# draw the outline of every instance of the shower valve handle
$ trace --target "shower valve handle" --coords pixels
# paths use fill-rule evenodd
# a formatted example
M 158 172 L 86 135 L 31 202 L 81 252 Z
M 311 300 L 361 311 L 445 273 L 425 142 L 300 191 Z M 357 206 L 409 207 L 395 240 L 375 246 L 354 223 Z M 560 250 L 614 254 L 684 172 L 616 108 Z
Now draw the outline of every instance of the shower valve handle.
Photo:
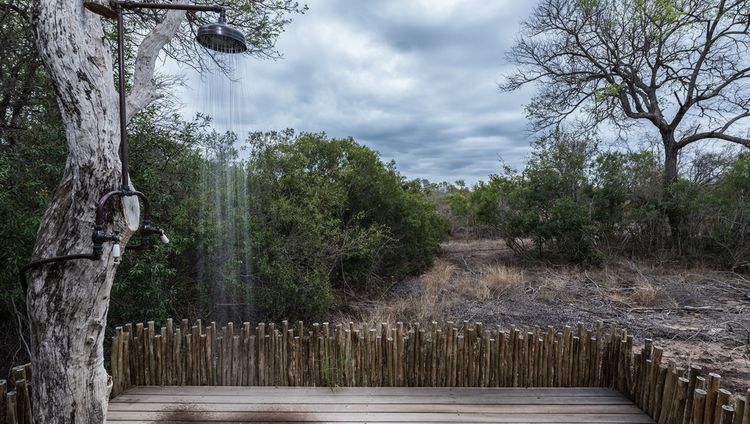
M 99 258 L 101 258 L 103 251 L 103 244 L 106 242 L 114 242 L 119 243 L 120 241 L 119 232 L 111 233 L 106 232 L 106 231 L 102 225 L 95 225 L 94 230 L 92 236 L 93 245 L 93 249 L 92 256 Z

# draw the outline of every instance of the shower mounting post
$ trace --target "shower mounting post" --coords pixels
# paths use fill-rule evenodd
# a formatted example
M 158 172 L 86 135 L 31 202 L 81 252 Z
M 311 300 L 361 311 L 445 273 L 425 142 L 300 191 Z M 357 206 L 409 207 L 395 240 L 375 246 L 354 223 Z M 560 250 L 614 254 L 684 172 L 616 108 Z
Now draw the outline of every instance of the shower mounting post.
M 121 169 L 121 182 L 122 180 L 121 191 L 130 192 L 128 161 L 127 126 L 126 111 L 125 83 L 124 32 L 124 25 L 123 8 L 119 5 L 116 9 L 117 13 L 117 34 L 118 56 L 118 80 L 119 102 L 120 149 Z

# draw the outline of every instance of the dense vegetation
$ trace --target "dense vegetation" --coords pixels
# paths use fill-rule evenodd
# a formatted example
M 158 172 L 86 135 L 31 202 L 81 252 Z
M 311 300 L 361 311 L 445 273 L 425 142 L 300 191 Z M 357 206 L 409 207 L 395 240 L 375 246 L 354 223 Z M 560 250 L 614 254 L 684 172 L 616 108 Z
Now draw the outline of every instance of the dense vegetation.
M 370 282 L 415 273 L 429 266 L 448 230 L 446 224 L 419 185 L 409 183 L 397 172 L 393 163 L 384 164 L 375 152 L 351 139 L 330 139 L 321 134 L 300 134 L 288 131 L 250 134 L 250 157 L 243 161 L 227 162 L 227 157 L 222 158 L 221 165 L 231 168 L 239 167 L 249 186 L 250 232 L 253 254 L 253 278 L 262 285 L 261 301 L 263 314 L 272 317 L 308 317 L 330 305 L 333 285 L 363 286 Z M 200 297 L 191 283 L 200 238 L 211 236 L 199 224 L 204 208 L 200 183 L 202 169 L 217 159 L 204 159 L 202 151 L 223 149 L 230 160 L 238 160 L 237 150 L 227 153 L 227 147 L 236 137 L 211 132 L 209 119 L 200 118 L 187 123 L 176 116 L 160 116 L 156 109 L 135 118 L 131 124 L 132 176 L 139 189 L 149 194 L 155 221 L 168 230 L 173 243 L 135 255 L 126 255 L 113 293 L 113 314 L 122 317 L 150 316 L 158 318 L 181 312 L 176 296 Z M 19 234 L 3 245 L 3 257 L 10 266 L 3 270 L 4 295 L 17 294 L 17 268 L 26 261 L 46 195 L 52 188 L 65 154 L 59 147 L 59 138 L 39 139 L 45 133 L 29 134 L 29 140 L 2 156 L 2 209 L 5 234 Z M 21 155 L 43 165 L 31 168 L 12 158 Z
M 597 149 L 593 140 L 556 130 L 537 141 L 528 164 L 519 172 L 506 168 L 504 173 L 491 176 L 488 182 L 480 182 L 471 189 L 451 187 L 446 198 L 456 226 L 467 227 L 477 232 L 501 237 L 519 254 L 540 257 L 557 257 L 596 264 L 615 254 L 642 257 L 662 255 L 685 262 L 697 260 L 736 270 L 750 266 L 750 154 L 733 149 L 700 153 L 685 165 L 682 178 L 665 189 L 662 166 L 658 154 L 647 150 L 627 152 Z M 677 210 L 679 218 L 677 227 L 670 227 L 667 212 Z
M 331 304 L 333 287 L 365 288 L 367 284 L 404 276 L 428 268 L 439 249 L 439 244 L 448 234 L 448 225 L 418 185 L 408 183 L 398 174 L 393 163 L 383 164 L 372 150 L 349 139 L 329 139 L 319 134 L 303 134 L 296 136 L 290 131 L 280 133 L 255 133 L 249 138 L 252 147 L 248 169 L 252 214 L 254 275 L 259 285 L 259 301 L 263 310 L 274 317 L 313 316 Z
M 138 188 L 150 196 L 153 220 L 168 230 L 172 243 L 139 253 L 126 254 L 114 285 L 109 320 L 114 323 L 147 318 L 162 321 L 168 316 L 246 319 L 311 318 L 325 312 L 334 300 L 335 288 L 367 290 L 379 287 L 380 283 L 422 271 L 431 264 L 449 227 L 419 184 L 409 183 L 396 171 L 394 163 L 384 164 L 375 152 L 351 139 L 330 139 L 322 134 L 296 134 L 292 131 L 251 134 L 248 139 L 249 157 L 240 161 L 234 134 L 218 134 L 210 129 L 210 120 L 200 117 L 190 122 L 153 108 L 131 121 L 131 176 Z M 59 126 L 53 115 L 40 125 L 32 127 L 18 135 L 16 145 L 5 147 L 0 158 L 0 212 L 6 242 L 1 245 L 3 314 L 7 323 L 14 323 L 11 302 L 24 303 L 17 278 L 20 267 L 26 263 L 47 198 L 60 175 L 65 156 Z M 248 250 L 251 272 L 240 281 L 201 281 L 200 277 L 221 275 L 197 267 L 222 267 L 214 247 L 220 239 L 228 237 L 242 227 L 214 228 L 209 217 L 226 212 L 211 199 L 227 196 L 234 186 L 219 185 L 219 193 L 209 193 L 202 181 L 208 175 L 226 175 L 229 171 L 236 174 L 233 185 L 246 185 L 248 215 L 249 222 L 245 223 L 249 243 L 235 248 Z M 212 302 L 211 287 L 223 283 L 233 303 L 254 303 L 253 316 L 221 315 Z M 7 349 L 22 355 L 22 346 L 9 338 Z

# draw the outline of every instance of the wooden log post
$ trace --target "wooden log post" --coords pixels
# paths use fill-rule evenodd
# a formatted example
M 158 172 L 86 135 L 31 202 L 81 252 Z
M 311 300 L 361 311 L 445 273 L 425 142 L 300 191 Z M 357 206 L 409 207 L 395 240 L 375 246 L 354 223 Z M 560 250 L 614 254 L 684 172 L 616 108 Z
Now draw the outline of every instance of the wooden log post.
M 650 403 L 652 409 L 647 413 L 658 421 L 661 412 L 662 404 L 662 400 L 664 392 L 664 388 L 669 372 L 667 364 L 660 364 L 656 373 L 655 386 L 650 390 L 653 394 L 653 399 Z
M 16 392 L 18 396 L 18 412 L 19 422 L 21 417 L 23 417 L 23 423 L 28 424 L 33 424 L 34 420 L 32 414 L 32 402 L 30 390 L 30 385 L 26 379 L 16 381 Z M 21 395 L 23 399 L 21 402 Z
M 276 385 L 279 378 L 277 367 L 277 355 L 276 353 L 278 349 L 277 334 L 275 323 L 271 322 L 267 324 L 266 343 L 265 342 L 266 353 L 266 361 L 267 385 Z
M 7 401 L 8 387 L 6 379 L 0 379 L 0 422 L 6 419 L 7 413 L 7 405 L 8 399 Z
M 714 415 L 716 415 L 718 395 L 719 393 L 721 377 L 715 373 L 709 373 L 707 382 L 705 408 L 703 419 L 704 424 L 714 424 Z
M 652 358 L 643 360 L 644 365 L 643 374 L 643 388 L 641 396 L 641 409 L 647 412 L 651 416 L 653 416 L 653 408 L 651 396 L 655 390 L 655 386 L 658 378 L 658 367 L 654 363 Z M 654 371 L 655 366 L 657 368 L 655 372 Z
M 174 372 L 173 351 L 174 323 L 172 318 L 167 318 L 165 326 L 166 328 L 164 332 L 165 354 L 166 367 L 165 372 L 165 376 L 166 384 L 170 385 L 174 385 Z
M 598 356 L 599 352 L 599 341 L 594 333 L 590 333 L 589 341 L 588 354 L 588 377 L 586 381 L 586 387 L 596 387 L 598 384 L 597 379 L 597 375 L 599 371 L 599 360 Z
M 670 362 L 667 371 L 661 398 L 661 404 L 657 422 L 660 424 L 666 424 L 670 413 L 675 390 L 676 389 L 678 376 L 674 369 L 675 367 L 673 362 Z
M 122 377 L 121 374 L 120 359 L 121 353 L 119 340 L 117 335 L 112 337 L 112 343 L 110 361 L 111 372 L 112 382 L 112 396 L 117 396 L 121 391 L 122 382 L 121 381 Z
M 158 384 L 156 374 L 157 373 L 156 366 L 156 358 L 155 339 L 156 335 L 155 322 L 153 321 L 147 321 L 147 328 L 148 332 L 146 337 L 147 347 L 146 354 L 148 358 L 148 370 L 150 383 L 148 384 L 154 385 Z
M 243 378 L 243 371 L 241 367 L 242 361 L 240 360 L 241 346 L 241 341 L 239 335 L 233 335 L 231 341 L 232 341 L 231 348 L 232 353 L 231 368 L 230 374 L 231 376 L 230 380 L 232 385 L 239 386 Z
M 266 341 L 265 336 L 265 323 L 259 323 L 256 330 L 257 336 L 257 356 L 258 378 L 258 385 L 262 386 L 266 385 L 265 358 L 265 345 Z
M 505 331 L 499 331 L 498 336 L 498 386 L 503 387 L 508 387 L 511 371 L 511 362 L 508 356 L 509 352 L 510 341 L 508 335 Z
M 677 380 L 677 385 L 672 402 L 672 406 L 668 422 L 670 424 L 683 424 L 685 416 L 686 401 L 688 396 L 688 387 L 689 379 L 682 377 Z
M 719 414 L 720 418 L 718 422 L 721 424 L 732 424 L 734 420 L 734 408 L 729 405 L 723 405 Z
M 17 407 L 17 393 L 14 391 L 9 391 L 6 396 L 6 414 L 5 419 L 7 424 L 18 424 Z
M 738 396 L 735 402 L 734 409 L 734 419 L 732 424 L 742 424 L 743 418 L 745 411 L 747 398 L 742 396 Z
M 160 385 L 165 385 L 169 384 L 168 379 L 168 368 L 169 360 L 167 354 L 167 344 L 169 340 L 167 333 L 167 328 L 168 327 L 164 326 L 160 328 L 158 347 L 159 373 L 158 377 Z
M 185 340 L 185 380 L 186 384 L 191 385 L 195 385 L 195 382 L 193 380 L 193 369 L 195 365 L 193 362 L 194 354 L 193 356 L 193 351 L 192 334 L 187 334 L 184 336 Z
M 552 326 L 548 326 L 544 338 L 544 356 L 543 360 L 544 364 L 544 379 L 543 383 L 545 387 L 553 387 L 554 367 L 554 356 L 553 351 L 554 347 L 555 333 Z
M 536 385 L 535 379 L 536 369 L 536 365 L 535 348 L 536 350 L 535 336 L 533 332 L 526 332 L 525 345 L 526 346 L 525 353 L 526 357 L 524 361 L 526 365 L 525 374 L 526 387 L 535 387 Z
M 131 344 L 130 333 L 125 333 L 128 335 L 123 342 L 123 359 L 122 357 L 124 375 L 123 376 L 123 382 L 122 389 L 125 390 L 132 386 L 133 384 L 131 369 L 132 364 L 131 353 L 132 346 Z
M 639 404 L 643 410 L 647 403 L 646 399 L 647 397 L 648 387 L 647 383 L 649 382 L 650 376 L 650 370 L 646 363 L 652 359 L 653 347 L 653 340 L 650 338 L 646 338 L 644 341 L 644 346 L 641 352 L 641 360 L 642 364 L 641 369 L 641 377 L 642 383 L 640 397 L 640 402 Z
M 665 380 L 658 375 L 661 371 L 663 349 L 655 345 L 652 350 L 651 379 L 651 381 L 657 385 L 662 382 L 662 390 L 663 388 L 663 381 Z M 656 417 L 654 412 L 657 407 L 657 398 L 660 402 L 662 393 L 657 386 L 652 386 L 648 393 L 648 407 L 652 417 Z M 664 377 L 666 377 L 665 373 Z
M 624 394 L 632 400 L 635 400 L 634 395 L 635 380 L 637 377 L 633 375 L 634 369 L 634 364 L 633 351 L 634 337 L 631 335 L 627 335 L 624 340 L 624 370 L 625 374 L 624 385 Z
M 180 328 L 176 328 L 173 340 L 173 349 L 174 373 L 174 384 L 179 385 L 184 385 L 184 367 L 182 359 L 182 333 Z
M 164 385 L 165 383 L 163 378 L 164 374 L 164 358 L 163 354 L 164 350 L 164 340 L 162 334 L 157 334 L 154 338 L 154 364 L 155 362 L 154 371 L 154 385 Z
M 243 322 L 239 343 L 239 356 L 238 360 L 241 371 L 240 384 L 245 386 L 250 385 L 249 381 L 250 367 L 248 360 L 250 353 L 249 349 L 251 329 L 249 322 Z
M 693 408 L 692 415 L 693 419 L 692 424 L 705 424 L 704 420 L 705 410 L 705 405 L 707 393 L 704 389 L 696 389 L 694 393 L 693 400 Z
M 561 356 L 562 356 L 561 377 L 561 387 L 568 387 L 571 385 L 571 381 L 572 363 L 571 365 L 572 345 L 573 341 L 571 327 L 566 325 L 563 329 L 563 335 L 562 340 L 563 342 Z
M 692 421 L 693 411 L 692 405 L 694 398 L 693 394 L 696 388 L 697 383 L 702 371 L 701 367 L 694 364 L 690 366 L 689 373 L 688 394 L 686 402 L 685 413 L 685 422 L 689 424 Z
M 725 389 L 719 389 L 717 396 L 716 410 L 714 413 L 714 419 L 713 423 L 718 424 L 723 423 L 722 415 L 724 406 L 729 406 L 729 400 L 731 396 L 731 392 Z M 732 408 L 732 412 L 734 411 Z

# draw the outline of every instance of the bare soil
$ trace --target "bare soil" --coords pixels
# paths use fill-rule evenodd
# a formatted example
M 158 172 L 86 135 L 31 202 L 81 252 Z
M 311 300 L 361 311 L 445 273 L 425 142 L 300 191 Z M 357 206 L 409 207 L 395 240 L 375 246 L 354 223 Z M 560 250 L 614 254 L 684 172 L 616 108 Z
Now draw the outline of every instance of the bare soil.
M 441 257 L 429 271 L 421 276 L 396 283 L 377 299 L 347 298 L 338 319 L 374 322 L 393 321 L 465 320 L 487 324 L 552 327 L 557 329 L 582 322 L 589 326 L 599 320 L 626 328 L 639 344 L 648 337 L 664 349 L 665 356 L 683 365 L 698 364 L 706 372 L 716 372 L 722 376 L 722 387 L 737 393 L 750 389 L 750 276 L 698 267 L 687 268 L 668 264 L 637 263 L 624 259 L 614 259 L 601 269 L 519 261 L 501 240 L 456 240 L 444 243 Z

